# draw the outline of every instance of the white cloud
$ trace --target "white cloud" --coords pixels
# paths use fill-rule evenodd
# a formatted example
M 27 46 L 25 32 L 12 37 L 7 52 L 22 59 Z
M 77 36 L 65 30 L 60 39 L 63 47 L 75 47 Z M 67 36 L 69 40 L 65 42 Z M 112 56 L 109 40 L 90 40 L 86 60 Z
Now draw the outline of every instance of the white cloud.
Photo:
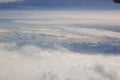
M 43 50 L 37 47 L 28 45 L 19 49 L 17 49 L 9 50 L 9 48 L 17 46 L 14 44 L 6 44 L 2 43 L 4 44 L 0 44 L 0 52 L 1 50 L 0 57 L 0 79 L 3 80 L 120 80 L 120 58 L 119 54 L 118 56 L 96 55 L 78 54 L 70 52 L 66 50 Z
M 0 3 L 8 3 L 13 2 L 22 1 L 24 0 L 0 0 Z
M 92 24 L 99 25 L 120 25 L 119 23 L 120 19 L 120 11 L 112 11 L 114 10 L 108 11 L 63 11 L 65 10 L 61 11 L 38 11 L 32 10 L 34 11 L 8 11 L 10 12 L 4 11 L 0 13 L 2 15 L 1 18 L 15 19 L 16 20 L 12 22 L 27 24 L 41 25 L 44 24 L 59 24 L 63 25 L 68 24 L 79 24 L 94 25 Z

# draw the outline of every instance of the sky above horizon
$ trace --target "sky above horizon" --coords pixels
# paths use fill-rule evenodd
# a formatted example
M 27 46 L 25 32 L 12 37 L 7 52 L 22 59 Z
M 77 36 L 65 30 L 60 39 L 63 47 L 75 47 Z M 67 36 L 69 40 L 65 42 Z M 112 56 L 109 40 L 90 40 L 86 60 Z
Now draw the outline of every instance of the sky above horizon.
M 0 10 L 9 9 L 84 9 L 88 10 L 90 9 L 97 10 L 95 9 L 100 10 L 119 10 L 120 6 L 120 5 L 115 3 L 111 0 L 0 0 Z

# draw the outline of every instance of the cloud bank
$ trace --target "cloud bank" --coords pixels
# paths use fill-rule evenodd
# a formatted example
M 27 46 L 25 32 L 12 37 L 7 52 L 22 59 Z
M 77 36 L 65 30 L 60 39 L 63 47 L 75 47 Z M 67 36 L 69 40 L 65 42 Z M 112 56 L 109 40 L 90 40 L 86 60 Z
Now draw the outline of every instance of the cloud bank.
M 22 10 L 24 11 L 1 11 L 0 16 L 1 14 L 0 18 L 5 19 L 9 19 L 13 21 L 10 21 L 14 23 L 18 24 L 17 23 L 22 25 L 23 24 L 41 25 L 65 25 L 76 24 L 93 25 L 112 25 L 119 26 L 120 24 L 119 25 L 120 17 L 119 19 L 120 13 L 119 9 L 118 11 L 94 11 L 96 10 L 92 11 L 71 11 L 73 10 L 69 11 L 70 10 L 66 11 L 64 10 L 58 11 L 60 10 L 56 11 L 58 10 L 54 11 L 51 11 L 47 10 L 39 11 L 33 10 L 35 11 L 29 11 L 31 10 L 26 11 Z
M 0 57 L 0 62 L 1 66 L 0 67 L 0 79 L 3 80 L 119 80 L 120 78 L 120 70 L 119 72 L 120 66 L 120 56 L 114 56 L 100 55 L 96 55 L 78 54 L 74 53 L 69 51 L 65 49 L 59 50 L 51 50 L 53 49 L 48 50 L 44 50 L 37 47 L 31 45 L 27 45 L 18 49 L 17 49 L 15 44 L 7 43 L 0 43 L 0 52 L 1 50 Z
M 38 47 L 46 49 L 49 48 L 56 48 L 56 45 L 59 46 L 65 47 L 71 51 L 76 52 L 85 52 L 89 54 L 89 51 L 93 53 L 93 54 L 97 54 L 95 53 L 98 52 L 102 54 L 110 54 L 115 55 L 120 54 L 120 33 L 116 31 L 102 29 L 92 28 L 87 28 L 79 27 L 73 26 L 75 27 L 67 26 L 45 26 L 43 27 L 22 27 L 18 28 L 14 27 L 10 28 L 1 28 L 0 31 L 0 42 L 11 42 L 15 43 L 19 46 L 32 45 L 38 46 Z

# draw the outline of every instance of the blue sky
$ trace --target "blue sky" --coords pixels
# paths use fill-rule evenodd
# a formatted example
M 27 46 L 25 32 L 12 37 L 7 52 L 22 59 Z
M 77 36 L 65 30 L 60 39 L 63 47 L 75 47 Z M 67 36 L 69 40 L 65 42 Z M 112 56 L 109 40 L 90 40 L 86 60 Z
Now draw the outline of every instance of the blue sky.
M 108 9 L 112 10 L 110 9 L 117 10 L 115 9 L 119 10 L 120 6 L 120 5 L 115 3 L 111 0 L 0 0 L 0 9 L 4 9 L 2 10 L 7 9 L 106 9 L 104 10 Z

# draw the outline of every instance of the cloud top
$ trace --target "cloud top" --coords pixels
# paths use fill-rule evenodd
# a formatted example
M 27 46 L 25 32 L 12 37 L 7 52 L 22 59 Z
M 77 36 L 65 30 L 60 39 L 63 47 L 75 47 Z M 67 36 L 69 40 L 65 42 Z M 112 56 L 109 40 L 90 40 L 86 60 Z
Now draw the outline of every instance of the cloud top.
M 120 79 L 119 74 L 120 76 L 120 70 L 119 72 L 120 64 L 119 66 L 120 60 L 119 62 L 120 56 L 114 56 L 96 55 L 78 54 L 65 50 L 51 50 L 53 49 L 48 50 L 44 50 L 34 46 L 30 45 L 25 46 L 21 48 L 17 49 L 13 48 L 11 51 L 9 48 L 17 46 L 14 44 L 9 43 L 11 44 L 2 43 L 1 45 L 0 43 L 0 52 L 1 50 L 0 57 L 0 65 L 1 63 L 0 70 L 0 79 L 3 80 L 9 79 L 10 80 L 51 80 L 57 79 L 58 80 L 109 80 L 118 80 Z

